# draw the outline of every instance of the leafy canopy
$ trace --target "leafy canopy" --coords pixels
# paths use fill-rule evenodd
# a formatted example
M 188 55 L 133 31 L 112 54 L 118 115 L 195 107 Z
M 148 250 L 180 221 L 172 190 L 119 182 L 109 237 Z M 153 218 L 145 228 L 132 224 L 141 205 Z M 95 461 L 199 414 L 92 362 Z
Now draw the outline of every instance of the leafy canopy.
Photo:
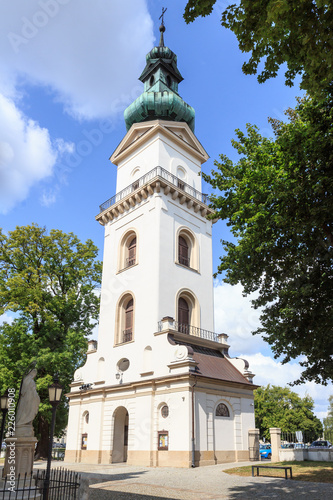
M 7 235 L 0 230 L 0 314 L 10 311 L 15 314 L 12 322 L 3 323 L 0 327 L 0 390 L 4 391 L 8 387 L 18 387 L 24 373 L 33 362 L 37 363 L 37 371 L 36 384 L 41 400 L 37 422 L 37 433 L 46 446 L 48 429 L 51 413 L 47 389 L 55 372 L 59 373 L 60 381 L 64 387 L 64 393 L 68 392 L 74 371 L 83 363 L 87 346 L 87 338 L 98 318 L 99 306 L 99 297 L 96 291 L 101 279 L 101 263 L 96 260 L 98 249 L 89 239 L 84 245 L 73 233 L 66 234 L 59 230 L 51 230 L 48 236 L 45 228 L 34 224 L 30 226 L 18 227 Z M 62 404 L 57 411 L 57 433 L 66 426 L 67 409 L 64 397 Z
M 281 428 L 282 432 L 287 433 L 293 433 L 297 431 L 302 431 L 306 436 L 307 440 L 312 441 L 318 438 L 322 435 L 322 425 L 320 421 L 313 413 L 314 404 L 312 398 L 306 395 L 303 399 L 288 388 L 268 384 L 266 387 L 260 387 L 254 391 L 255 421 L 256 428 L 260 429 L 260 436 L 270 440 L 270 434 L 269 429 L 273 427 Z
M 297 383 L 308 380 L 324 383 L 333 380 L 333 196 L 333 163 L 332 108 L 330 99 L 320 103 L 308 98 L 299 101 L 295 110 L 290 109 L 286 112 L 289 122 L 270 120 L 276 140 L 261 136 L 256 126 L 247 125 L 247 135 L 236 129 L 237 139 L 231 142 L 241 157 L 236 164 L 222 154 L 211 176 L 203 175 L 206 181 L 223 193 L 211 196 L 212 206 L 216 212 L 215 217 L 226 219 L 235 238 L 234 242 L 222 241 L 225 252 L 218 268 L 218 273 L 226 272 L 224 281 L 231 284 L 242 283 L 245 295 L 255 291 L 259 294 L 252 302 L 255 308 L 262 307 L 261 321 L 262 326 L 253 333 L 263 334 L 264 339 L 269 343 L 276 357 L 283 355 L 283 363 L 302 355 L 301 366 L 306 367 Z
M 281 65 L 286 63 L 285 84 L 291 86 L 297 74 L 302 75 L 301 87 L 312 94 L 331 87 L 333 80 L 333 39 L 332 35 L 333 21 L 333 9 L 332 0 L 241 0 L 228 6 L 222 13 L 222 25 L 232 31 L 238 39 L 239 47 L 242 52 L 252 52 L 248 62 L 244 63 L 242 69 L 245 74 L 256 74 L 260 69 L 259 64 L 264 63 L 264 67 L 258 75 L 258 81 L 261 83 L 272 77 L 276 76 Z M 217 0 L 188 0 L 184 14 L 185 22 L 190 23 L 200 16 L 208 16 L 212 11 Z

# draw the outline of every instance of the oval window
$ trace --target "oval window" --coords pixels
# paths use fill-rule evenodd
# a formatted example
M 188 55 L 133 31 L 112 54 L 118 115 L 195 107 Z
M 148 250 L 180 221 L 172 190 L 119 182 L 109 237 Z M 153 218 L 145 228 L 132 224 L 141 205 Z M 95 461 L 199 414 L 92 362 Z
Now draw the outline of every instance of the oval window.
M 117 365 L 117 369 L 122 372 L 126 371 L 129 367 L 130 363 L 128 359 L 126 358 L 124 358 L 120 360 Z
M 164 405 L 161 409 L 161 414 L 163 418 L 167 418 L 169 415 L 169 409 L 167 405 Z

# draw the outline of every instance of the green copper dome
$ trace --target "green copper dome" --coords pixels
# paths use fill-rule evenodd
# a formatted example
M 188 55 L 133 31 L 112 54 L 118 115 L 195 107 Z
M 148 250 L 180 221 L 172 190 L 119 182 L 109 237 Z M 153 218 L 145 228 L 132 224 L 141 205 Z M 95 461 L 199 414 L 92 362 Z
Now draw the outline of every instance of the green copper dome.
M 125 109 L 124 116 L 127 130 L 129 130 L 133 123 L 137 123 L 157 119 L 185 122 L 189 125 L 190 129 L 194 132 L 195 110 L 182 99 L 178 93 L 178 85 L 183 79 L 177 67 L 177 56 L 172 50 L 164 46 L 163 34 L 165 30 L 163 23 L 160 27 L 161 36 L 159 46 L 154 47 L 146 56 L 146 66 L 139 78 L 144 84 L 144 92 L 130 105 Z

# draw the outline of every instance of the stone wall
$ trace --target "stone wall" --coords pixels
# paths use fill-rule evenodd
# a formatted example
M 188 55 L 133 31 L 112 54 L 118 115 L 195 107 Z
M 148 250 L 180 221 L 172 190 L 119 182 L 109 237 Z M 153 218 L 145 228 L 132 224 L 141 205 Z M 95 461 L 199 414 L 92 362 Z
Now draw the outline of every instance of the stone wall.
M 279 457 L 280 461 L 333 461 L 333 449 L 309 449 L 311 448 L 305 449 L 290 449 L 292 448 L 285 449 L 281 448 L 279 452 Z

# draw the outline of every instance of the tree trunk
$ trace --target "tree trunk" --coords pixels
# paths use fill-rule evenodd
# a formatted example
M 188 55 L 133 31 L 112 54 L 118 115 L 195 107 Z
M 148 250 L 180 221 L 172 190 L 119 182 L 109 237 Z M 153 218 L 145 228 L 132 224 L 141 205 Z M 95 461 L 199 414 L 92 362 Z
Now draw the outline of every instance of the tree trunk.
M 48 455 L 49 437 L 50 425 L 42 416 L 38 416 L 38 430 L 39 440 L 37 444 L 36 452 L 36 456 L 39 458 L 47 459 Z

